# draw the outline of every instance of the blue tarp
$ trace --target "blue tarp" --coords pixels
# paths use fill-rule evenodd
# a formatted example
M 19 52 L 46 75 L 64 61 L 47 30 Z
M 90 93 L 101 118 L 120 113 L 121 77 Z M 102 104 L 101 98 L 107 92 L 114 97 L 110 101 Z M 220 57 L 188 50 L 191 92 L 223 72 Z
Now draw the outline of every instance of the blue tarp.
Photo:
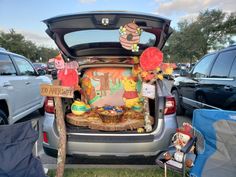
M 205 141 L 204 146 L 204 150 L 200 153 L 198 155 L 194 166 L 191 170 L 191 176 L 202 177 L 235 177 L 236 175 L 236 111 L 209 110 L 205 109 L 194 110 L 193 116 L 193 120 L 192 124 L 194 128 L 198 130 L 203 136 Z

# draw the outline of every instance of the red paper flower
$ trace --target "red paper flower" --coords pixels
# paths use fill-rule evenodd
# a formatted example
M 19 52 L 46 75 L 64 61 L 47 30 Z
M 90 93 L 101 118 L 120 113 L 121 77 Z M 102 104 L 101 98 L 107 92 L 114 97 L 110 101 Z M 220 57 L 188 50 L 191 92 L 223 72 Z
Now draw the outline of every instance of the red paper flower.
M 140 58 L 140 65 L 142 69 L 146 71 L 150 71 L 154 70 L 159 66 L 160 66 L 163 60 L 163 54 L 158 48 L 154 47 L 150 47 L 146 49 L 145 49 L 141 55 Z

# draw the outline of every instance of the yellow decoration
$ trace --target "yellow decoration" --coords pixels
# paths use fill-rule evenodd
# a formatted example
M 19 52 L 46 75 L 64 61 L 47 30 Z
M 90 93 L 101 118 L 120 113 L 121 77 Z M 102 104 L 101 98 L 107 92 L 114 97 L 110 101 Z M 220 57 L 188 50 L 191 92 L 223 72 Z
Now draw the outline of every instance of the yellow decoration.
M 137 131 L 139 133 L 144 133 L 144 128 L 138 128 Z
M 73 114 L 77 115 L 81 115 L 85 113 L 87 111 L 86 106 L 86 104 L 84 102 L 80 101 L 74 101 L 74 102 L 71 106 L 71 110 Z
M 141 71 L 141 77 L 144 78 L 148 75 L 148 72 L 147 71 L 143 71 L 142 73 Z
M 132 69 L 132 75 L 135 77 L 137 77 L 142 71 L 141 67 L 138 65 L 134 65 L 134 67 Z
M 122 80 L 122 83 L 124 87 L 124 91 L 125 90 L 123 95 L 123 99 L 125 103 L 125 106 L 129 108 L 133 108 L 131 107 L 135 105 L 139 102 L 139 98 L 136 88 L 137 83 L 135 82 L 133 78 L 124 78 L 124 80 Z
M 91 106 L 87 104 L 84 106 L 86 107 L 86 111 L 90 111 L 91 110 Z
M 157 66 L 156 71 L 160 72 L 158 71 L 161 71 L 161 69 L 162 68 L 158 67 Z
M 164 73 L 164 74 L 168 74 L 169 75 L 173 73 L 173 68 L 167 68 Z
M 157 76 L 156 74 L 156 78 L 162 80 L 163 80 L 163 75 L 162 74 L 158 74 Z
M 134 58 L 133 56 L 133 60 L 134 64 L 138 64 L 139 63 L 139 59 L 136 55 Z
M 132 108 L 134 111 L 141 112 L 143 111 L 143 105 L 139 103 L 135 104 Z

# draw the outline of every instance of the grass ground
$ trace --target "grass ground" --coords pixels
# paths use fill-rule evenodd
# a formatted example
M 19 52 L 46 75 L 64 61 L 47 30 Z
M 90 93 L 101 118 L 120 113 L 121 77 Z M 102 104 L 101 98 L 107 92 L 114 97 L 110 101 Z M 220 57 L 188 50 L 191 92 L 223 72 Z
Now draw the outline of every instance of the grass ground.
M 164 175 L 164 170 L 159 168 L 138 169 L 114 169 L 96 168 L 94 169 L 65 169 L 64 176 L 65 177 L 163 177 Z M 168 177 L 179 177 L 182 175 L 173 172 L 169 170 L 167 173 L 168 173 Z M 56 170 L 50 170 L 48 174 L 49 177 L 54 177 L 56 172 L 54 171 Z

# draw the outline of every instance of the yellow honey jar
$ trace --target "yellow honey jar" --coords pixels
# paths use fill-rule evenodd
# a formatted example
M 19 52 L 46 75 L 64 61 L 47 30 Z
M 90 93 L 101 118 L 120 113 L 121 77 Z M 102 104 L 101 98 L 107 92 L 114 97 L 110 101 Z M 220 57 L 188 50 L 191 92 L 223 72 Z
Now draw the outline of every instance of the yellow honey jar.
M 85 113 L 87 111 L 86 104 L 84 102 L 80 101 L 74 101 L 74 102 L 71 106 L 71 110 L 73 114 L 77 115 L 81 115 Z

